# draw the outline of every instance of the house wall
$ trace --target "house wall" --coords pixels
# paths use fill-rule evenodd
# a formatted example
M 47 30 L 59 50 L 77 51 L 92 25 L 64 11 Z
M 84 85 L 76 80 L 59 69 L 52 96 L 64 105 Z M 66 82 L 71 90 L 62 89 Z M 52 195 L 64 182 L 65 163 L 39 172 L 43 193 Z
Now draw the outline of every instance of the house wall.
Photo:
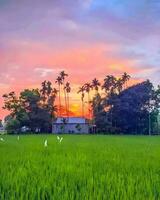
M 79 124 L 81 129 L 82 130 L 77 130 L 76 125 L 78 124 L 64 124 L 66 125 L 62 124 L 54 124 L 53 127 L 52 133 L 56 133 L 54 134 L 61 133 L 78 133 L 76 134 L 81 133 L 89 133 L 89 128 L 88 124 Z

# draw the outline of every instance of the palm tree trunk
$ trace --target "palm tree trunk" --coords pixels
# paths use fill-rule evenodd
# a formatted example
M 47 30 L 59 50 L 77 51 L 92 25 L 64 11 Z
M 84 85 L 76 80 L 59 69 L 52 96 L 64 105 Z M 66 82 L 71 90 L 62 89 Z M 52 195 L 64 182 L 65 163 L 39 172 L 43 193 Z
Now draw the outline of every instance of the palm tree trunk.
M 59 117 L 61 117 L 61 92 L 60 83 L 59 86 Z
M 89 119 L 90 117 L 90 96 L 88 91 L 88 109 Z
M 65 106 L 66 116 L 67 114 L 67 102 L 66 91 L 64 87 L 64 92 L 65 102 Z
M 84 117 L 84 104 L 82 99 L 82 117 Z
M 69 112 L 70 106 L 69 97 L 69 93 L 67 93 L 67 97 L 68 103 L 67 108 L 68 106 L 67 111 L 67 115 L 69 119 Z

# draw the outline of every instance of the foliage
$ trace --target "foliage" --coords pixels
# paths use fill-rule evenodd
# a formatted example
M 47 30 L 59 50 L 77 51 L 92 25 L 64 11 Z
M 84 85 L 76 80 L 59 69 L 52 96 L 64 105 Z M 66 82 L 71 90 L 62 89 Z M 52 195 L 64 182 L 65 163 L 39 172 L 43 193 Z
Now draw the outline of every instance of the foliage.
M 20 132 L 21 128 L 24 126 L 26 126 L 30 128 L 32 132 L 36 132 L 36 130 L 37 130 L 48 132 L 51 130 L 51 124 L 53 119 L 55 115 L 56 108 L 54 104 L 55 103 L 56 93 L 55 89 L 52 89 L 52 85 L 51 82 L 44 81 L 42 84 L 42 88 L 40 90 L 38 89 L 26 89 L 20 93 L 19 97 L 13 92 L 3 95 L 4 99 L 4 109 L 6 109 L 10 111 L 10 115 L 6 119 L 6 129 L 8 132 L 15 133 Z
M 2 120 L 0 118 L 0 128 L 3 127 Z
M 159 112 L 160 102 L 159 88 L 156 90 L 154 90 L 152 83 L 148 80 L 136 85 L 132 86 L 128 88 L 124 88 L 125 81 L 121 78 L 117 79 L 113 76 L 107 76 L 104 80 L 102 87 L 105 91 L 106 96 L 102 98 L 99 93 L 94 97 L 92 102 L 94 121 L 97 126 L 98 131 L 103 132 L 117 133 L 121 133 L 128 134 L 128 133 L 135 134 L 149 134 L 149 124 L 151 125 L 151 132 L 156 134 L 157 130 L 157 117 Z M 149 118 L 152 121 L 149 123 Z M 126 74 L 125 76 L 129 78 Z M 152 104 L 150 103 L 152 100 Z
M 12 118 L 7 122 L 6 126 L 6 130 L 11 134 L 16 134 L 20 132 L 21 130 L 20 131 L 21 125 L 21 124 L 19 120 L 14 118 Z

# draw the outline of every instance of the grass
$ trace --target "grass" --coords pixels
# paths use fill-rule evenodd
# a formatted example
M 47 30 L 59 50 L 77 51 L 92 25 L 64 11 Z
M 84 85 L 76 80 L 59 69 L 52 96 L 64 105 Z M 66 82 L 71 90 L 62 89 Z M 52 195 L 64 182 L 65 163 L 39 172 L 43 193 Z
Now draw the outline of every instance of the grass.
M 156 200 L 160 199 L 160 137 L 134 136 L 114 136 L 64 135 L 64 139 L 60 145 L 54 135 L 32 135 L 28 136 L 20 136 L 19 142 L 16 136 L 3 136 L 6 142 L 0 142 L 0 200 L 48 200 L 52 199 L 57 200 L 77 200 L 101 200 L 106 199 L 131 200 Z M 44 148 L 44 140 L 48 138 L 48 148 Z

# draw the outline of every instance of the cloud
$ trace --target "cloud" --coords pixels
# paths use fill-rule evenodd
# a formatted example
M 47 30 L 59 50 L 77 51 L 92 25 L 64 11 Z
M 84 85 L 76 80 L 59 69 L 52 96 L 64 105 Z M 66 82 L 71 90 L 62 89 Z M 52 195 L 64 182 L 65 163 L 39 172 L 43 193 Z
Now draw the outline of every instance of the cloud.
M 125 71 L 131 74 L 133 78 L 138 79 L 149 78 L 153 80 L 156 85 L 159 81 L 158 77 L 160 62 L 159 56 L 160 36 L 160 5 L 159 1 L 153 0 L 150 1 L 146 0 L 124 0 L 120 1 L 114 0 L 107 1 L 103 0 L 48 0 L 44 1 L 18 0 L 13 1 L 7 0 L 0 1 L 0 95 L 10 90 L 19 91 L 24 88 L 38 87 L 45 78 L 54 82 L 59 71 L 64 70 L 70 74 L 69 79 L 76 89 L 81 84 L 97 76 L 101 81 L 106 74 L 114 74 L 118 76 Z M 76 102 L 79 100 L 74 90 L 71 98 Z
M 39 76 L 44 78 L 48 76 L 48 75 L 52 75 L 54 72 L 60 70 L 58 69 L 59 70 L 45 68 L 38 68 L 40 67 L 36 68 L 33 70 L 37 73 L 38 73 Z

